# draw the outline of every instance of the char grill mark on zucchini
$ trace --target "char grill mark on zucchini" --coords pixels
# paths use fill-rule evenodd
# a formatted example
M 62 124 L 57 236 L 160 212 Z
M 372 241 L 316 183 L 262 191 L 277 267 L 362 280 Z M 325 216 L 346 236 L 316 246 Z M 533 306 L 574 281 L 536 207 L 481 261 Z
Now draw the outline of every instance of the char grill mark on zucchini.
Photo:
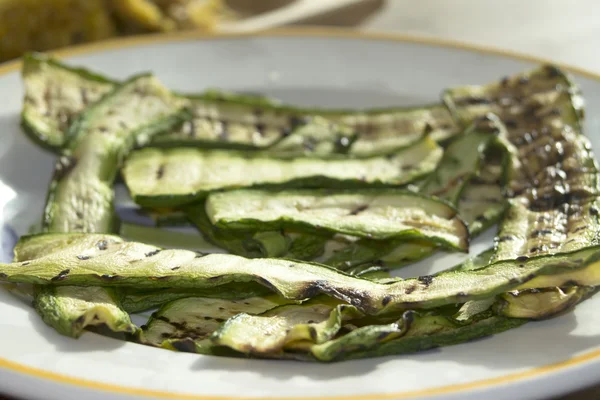
M 318 232 L 322 230 L 377 240 L 404 239 L 417 239 L 439 244 L 448 248 L 465 251 L 468 247 L 468 231 L 454 208 L 444 202 L 408 191 L 374 189 L 353 191 L 322 190 L 291 190 L 274 193 L 269 191 L 249 190 L 232 191 L 212 194 L 206 200 L 206 211 L 211 222 L 219 229 L 230 231 L 245 231 L 254 232 L 258 230 L 273 231 L 284 229 L 294 229 Z
M 132 79 L 108 94 L 78 117 L 69 130 L 70 141 L 66 152 L 58 160 L 53 181 L 50 186 L 44 221 L 45 230 L 53 232 L 110 232 L 114 230 L 115 217 L 112 203 L 114 195 L 112 187 L 120 160 L 134 141 L 145 141 L 154 134 L 167 130 L 186 117 L 171 94 L 152 76 L 144 75 Z
M 598 222 L 597 211 L 600 206 L 598 200 L 592 199 L 587 202 L 578 202 L 564 203 L 556 208 L 537 211 L 528 207 L 527 203 L 519 199 L 512 199 L 501 229 L 497 242 L 496 259 L 514 259 L 521 256 L 529 256 L 541 254 L 550 254 L 573 251 L 598 244 Z
M 227 254 L 213 254 L 203 255 L 183 250 L 163 250 L 145 244 L 130 242 L 125 243 L 117 236 L 94 234 L 47 234 L 23 238 L 14 251 L 17 255 L 30 245 L 40 247 L 40 242 L 52 250 L 55 241 L 64 243 L 64 235 L 70 235 L 70 243 L 59 250 L 26 262 L 0 265 L 0 279 L 11 282 L 58 285 L 133 286 L 140 288 L 212 288 L 235 282 L 256 282 L 278 293 L 288 300 L 302 300 L 323 294 L 351 304 L 364 313 L 371 314 L 405 308 L 428 308 L 486 298 L 514 289 L 539 276 L 598 269 L 600 254 L 598 247 L 590 247 L 570 253 L 536 257 L 516 262 L 512 260 L 496 262 L 478 270 L 442 273 L 431 279 L 411 279 L 385 284 L 360 279 L 319 264 L 280 259 L 249 259 Z M 104 250 L 97 249 L 98 242 L 107 243 Z
M 357 137 L 351 147 L 349 153 L 356 156 L 362 157 L 385 152 L 385 149 L 405 147 L 418 140 L 423 133 L 427 133 L 434 140 L 440 142 L 444 141 L 459 133 L 460 129 L 446 108 L 440 104 L 427 107 L 401 110 L 374 110 L 363 112 L 338 112 L 332 111 L 319 114 L 331 121 L 350 127 L 356 133 Z
M 69 125 L 84 108 L 98 100 L 118 84 L 114 81 L 84 69 L 69 67 L 45 55 L 33 53 L 24 56 L 22 72 L 25 94 L 22 112 L 22 125 L 26 133 L 39 144 L 43 147 L 60 152 L 68 141 L 67 132 Z
M 231 152 L 219 150 L 211 151 L 190 148 L 176 149 L 163 149 L 147 148 L 133 152 L 127 161 L 123 171 L 125 180 L 134 200 L 142 206 L 155 207 L 175 207 L 191 203 L 204 198 L 209 192 L 244 187 L 264 187 L 275 188 L 298 187 L 318 187 L 324 185 L 343 188 L 348 187 L 395 186 L 406 184 L 427 174 L 435 168 L 442 154 L 442 149 L 429 138 L 425 138 L 412 146 L 389 156 L 382 156 L 363 159 L 322 160 L 305 158 L 283 159 L 276 159 L 271 156 L 258 154 Z M 163 171 L 159 176 L 156 171 Z

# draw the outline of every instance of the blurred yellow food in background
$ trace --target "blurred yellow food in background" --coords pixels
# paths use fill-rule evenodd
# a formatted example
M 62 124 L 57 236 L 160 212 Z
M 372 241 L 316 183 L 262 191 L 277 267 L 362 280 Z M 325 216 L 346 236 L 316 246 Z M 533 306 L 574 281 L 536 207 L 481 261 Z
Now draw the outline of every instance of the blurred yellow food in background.
M 156 31 L 168 31 L 188 29 L 200 29 L 209 30 L 214 29 L 219 15 L 224 13 L 224 8 L 222 2 L 217 0 L 112 0 L 115 10 L 121 19 L 129 24 L 129 28 Z
M 199 29 L 207 31 L 213 30 L 220 19 L 232 17 L 221 0 L 0 0 L 0 62 L 21 56 L 24 52 L 33 50 L 44 51 L 79 43 L 95 41 L 119 35 L 135 34 L 149 32 L 164 32 L 178 30 Z

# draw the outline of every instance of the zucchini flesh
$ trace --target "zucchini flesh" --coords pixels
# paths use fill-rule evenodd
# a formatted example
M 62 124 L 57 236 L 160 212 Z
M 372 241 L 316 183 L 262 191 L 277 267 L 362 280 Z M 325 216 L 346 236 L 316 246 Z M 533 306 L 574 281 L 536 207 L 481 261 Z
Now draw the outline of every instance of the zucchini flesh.
M 239 282 L 256 282 L 278 293 L 288 300 L 299 300 L 312 298 L 319 294 L 324 294 L 355 306 L 362 312 L 369 314 L 405 308 L 428 308 L 486 298 L 514 289 L 538 276 L 572 272 L 588 268 L 596 270 L 599 266 L 600 250 L 594 246 L 570 253 L 535 257 L 520 261 L 509 260 L 496 262 L 472 271 L 447 272 L 431 277 L 422 277 L 384 284 L 353 277 L 323 265 L 282 259 L 248 259 L 228 254 L 215 254 L 201 255 L 187 250 L 164 250 L 140 243 L 124 242 L 117 236 L 94 234 L 47 234 L 23 238 L 15 249 L 15 254 L 26 254 L 28 246 L 48 248 L 47 255 L 18 263 L 0 265 L 0 279 L 10 282 L 61 285 L 130 286 L 141 288 L 214 288 L 224 284 Z M 54 250 L 55 243 L 65 243 L 64 236 L 69 236 L 69 244 Z
M 170 302 L 153 314 L 141 331 L 138 338 L 142 343 L 163 348 L 176 349 L 179 340 L 188 338 L 198 342 L 208 338 L 224 321 L 240 313 L 261 314 L 284 303 L 281 299 L 275 296 L 255 297 L 239 300 L 231 300 L 214 298 L 190 297 Z
M 66 146 L 68 139 L 67 131 L 70 124 L 84 108 L 100 99 L 103 95 L 113 90 L 117 83 L 110 79 L 84 69 L 69 67 L 43 54 L 31 53 L 23 57 L 22 75 L 25 93 L 21 119 L 24 130 L 34 141 L 43 147 L 54 151 L 59 152 Z
M 34 296 L 33 306 L 47 324 L 53 327 L 60 333 L 67 336 L 78 338 L 84 332 L 85 328 L 105 326 L 112 331 L 133 334 L 139 329 L 132 323 L 128 314 L 122 309 L 116 296 L 111 288 L 93 287 L 80 287 L 74 286 L 70 287 L 36 286 Z
M 153 77 L 145 75 L 131 79 L 108 94 L 100 101 L 86 109 L 71 126 L 69 134 L 71 138 L 67 152 L 58 160 L 53 180 L 50 185 L 44 220 L 45 231 L 58 232 L 105 232 L 114 231 L 115 216 L 112 202 L 114 195 L 112 187 L 121 158 L 135 140 L 144 141 L 154 134 L 168 129 L 182 120 L 186 114 L 181 112 L 169 91 Z
M 203 243 L 202 239 L 197 234 L 193 234 L 175 231 L 167 231 L 162 229 L 126 223 L 122 222 L 120 225 L 120 236 L 129 241 L 137 241 L 158 246 L 165 248 L 176 248 L 197 251 L 209 244 Z
M 288 254 L 292 249 L 292 243 L 290 238 L 285 233 L 273 231 L 261 232 L 249 232 L 235 233 L 219 230 L 210 221 L 205 211 L 204 203 L 201 204 L 184 207 L 184 210 L 188 218 L 198 229 L 202 234 L 206 240 L 234 254 L 250 258 L 267 257 L 279 257 Z M 302 252 L 304 255 L 312 249 L 309 242 L 303 244 L 295 249 L 295 253 Z M 308 238 L 308 236 L 303 236 L 303 238 Z
M 180 129 L 154 139 L 154 144 L 158 146 L 175 147 L 191 145 L 205 147 L 224 148 L 260 149 L 269 147 L 292 133 L 292 131 L 305 122 L 301 120 L 284 115 L 275 107 L 266 107 L 254 106 L 234 101 L 215 101 L 198 96 L 197 98 L 190 98 L 188 106 L 192 113 L 193 118 L 182 125 Z M 319 125 L 315 129 L 320 129 Z
M 505 303 L 499 306 L 500 311 L 499 314 L 510 317 L 517 318 L 524 318 L 538 320 L 550 318 L 571 308 L 595 292 L 597 288 L 591 287 L 580 287 L 575 286 L 566 288 L 555 287 L 542 289 L 533 289 L 507 292 L 501 296 Z
M 218 229 L 230 231 L 254 231 L 258 230 L 273 231 L 284 229 L 295 229 L 309 231 L 327 231 L 377 240 L 400 239 L 415 239 L 437 243 L 447 248 L 464 251 L 468 249 L 468 232 L 466 226 L 458 216 L 456 210 L 444 202 L 408 191 L 392 190 L 379 190 L 339 191 L 323 189 L 319 190 L 293 190 L 274 192 L 255 190 L 241 190 L 210 194 L 206 201 L 206 212 L 211 221 Z
M 326 160 L 303 158 L 285 159 L 276 159 L 270 156 L 250 153 L 244 154 L 219 150 L 211 151 L 190 148 L 174 149 L 163 149 L 147 148 L 133 152 L 126 163 L 123 172 L 126 183 L 135 202 L 142 206 L 153 207 L 175 207 L 198 201 L 213 191 L 253 186 L 275 188 L 300 187 L 346 187 L 385 186 L 406 184 L 425 175 L 434 169 L 442 154 L 442 149 L 429 138 L 425 138 L 412 146 L 390 155 L 363 159 L 350 159 Z
M 292 346 L 297 342 L 320 344 L 333 339 L 347 321 L 363 315 L 353 307 L 348 305 L 333 305 L 315 302 L 299 305 L 286 305 L 275 308 L 260 315 L 239 314 L 229 319 L 217 330 L 211 336 L 212 343 L 219 346 L 226 346 L 241 353 L 264 354 L 271 354 L 281 352 L 285 347 Z

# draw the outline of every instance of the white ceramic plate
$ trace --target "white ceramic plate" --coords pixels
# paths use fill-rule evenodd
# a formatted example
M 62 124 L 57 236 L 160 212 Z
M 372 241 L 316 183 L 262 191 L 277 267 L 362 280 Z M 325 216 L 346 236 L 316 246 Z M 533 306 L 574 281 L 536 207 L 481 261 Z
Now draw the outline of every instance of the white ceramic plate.
M 0 290 L 0 391 L 28 398 L 49 399 L 95 399 L 140 397 L 217 399 L 234 398 L 386 399 L 416 397 L 443 399 L 535 399 L 568 392 L 600 380 L 600 297 L 596 296 L 560 318 L 528 324 L 520 328 L 472 343 L 417 354 L 323 365 L 306 363 L 218 358 L 169 352 L 86 333 L 79 341 L 62 337 L 46 326 L 31 308 Z M 338 32 L 295 32 L 200 39 L 189 34 L 162 38 L 140 38 L 85 47 L 61 53 L 72 63 L 84 65 L 120 79 L 144 70 L 151 70 L 173 89 L 189 91 L 210 87 L 266 93 L 304 106 L 359 107 L 397 106 L 435 102 L 443 88 L 470 83 L 483 83 L 533 66 L 540 61 L 467 47 L 407 38 L 370 36 Z M 40 218 L 48 182 L 53 168 L 53 157 L 34 146 L 18 129 L 22 92 L 17 64 L 1 67 L 0 82 L 0 213 L 3 223 L 3 254 L 11 253 L 11 230 L 19 235 Z M 587 98 L 587 128 L 596 149 L 600 148 L 600 137 L 596 134 L 600 120 L 600 78 L 578 71 L 573 71 Z M 442 256 L 401 271 L 403 275 L 423 274 L 456 263 L 456 256 Z M 473 253 L 489 245 L 491 234 L 474 244 Z

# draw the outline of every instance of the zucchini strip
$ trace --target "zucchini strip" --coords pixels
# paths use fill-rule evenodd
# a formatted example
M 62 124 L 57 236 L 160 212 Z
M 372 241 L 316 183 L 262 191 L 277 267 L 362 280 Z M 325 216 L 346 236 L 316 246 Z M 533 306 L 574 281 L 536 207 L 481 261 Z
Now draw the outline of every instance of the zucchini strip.
M 22 127 L 29 137 L 42 147 L 59 153 L 66 145 L 68 141 L 67 132 L 69 126 L 84 108 L 100 99 L 104 95 L 116 87 L 117 82 L 86 69 L 70 67 L 41 53 L 30 53 L 23 57 L 22 75 L 25 93 L 21 119 Z
M 162 250 L 153 246 L 132 242 L 124 242 L 117 236 L 94 234 L 47 234 L 23 238 L 14 251 L 21 260 L 30 248 L 48 248 L 47 255 L 18 263 L 0 265 L 0 278 L 7 282 L 61 285 L 128 286 L 139 288 L 213 288 L 225 284 L 239 282 L 256 282 L 278 293 L 288 300 L 302 300 L 324 294 L 355 306 L 362 312 L 369 314 L 406 308 L 428 308 L 486 298 L 515 289 L 538 276 L 580 271 L 586 269 L 598 270 L 600 251 L 599 247 L 590 247 L 571 253 L 530 258 L 526 260 L 509 260 L 496 262 L 478 270 L 442 273 L 433 277 L 427 276 L 384 284 L 353 277 L 323 265 L 282 259 L 248 259 L 228 254 L 215 254 L 201 255 L 187 250 Z
M 276 159 L 270 156 L 260 154 L 228 152 L 219 150 L 210 151 L 188 148 L 166 149 L 147 148 L 133 152 L 126 163 L 123 172 L 126 183 L 135 202 L 144 207 L 177 207 L 197 201 L 207 196 L 210 192 L 245 187 L 259 187 L 278 188 L 301 187 L 312 188 L 324 186 L 346 188 L 377 186 L 394 186 L 406 184 L 427 174 L 435 168 L 443 152 L 430 138 L 425 138 L 412 146 L 390 155 L 365 159 L 353 159 L 325 160 L 304 158 L 286 159 Z
M 236 232 L 275 231 L 293 229 L 310 232 L 326 231 L 376 240 L 403 239 L 417 239 L 422 241 L 435 243 L 450 249 L 464 251 L 468 250 L 468 231 L 463 221 L 459 218 L 455 209 L 448 204 L 433 198 L 407 191 L 385 189 L 345 191 L 321 190 L 291 190 L 275 192 L 255 190 L 241 190 L 210 194 L 206 201 L 205 206 L 208 217 L 217 229 Z

